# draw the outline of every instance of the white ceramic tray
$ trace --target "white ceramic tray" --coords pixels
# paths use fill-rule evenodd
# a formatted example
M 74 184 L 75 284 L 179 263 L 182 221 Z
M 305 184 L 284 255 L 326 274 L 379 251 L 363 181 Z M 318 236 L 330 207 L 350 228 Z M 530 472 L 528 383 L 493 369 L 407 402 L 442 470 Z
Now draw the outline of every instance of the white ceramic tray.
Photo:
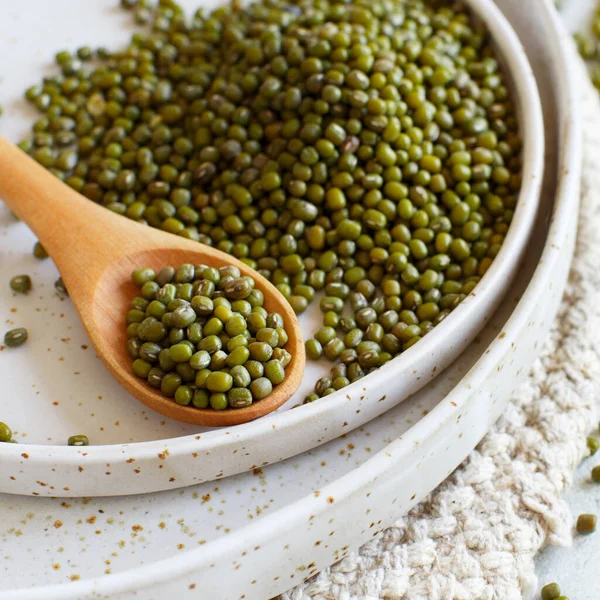
M 47 496 L 116 495 L 171 489 L 215 479 L 272 463 L 320 445 L 371 420 L 410 396 L 445 369 L 472 341 L 503 298 L 523 256 L 537 207 L 543 160 L 543 129 L 537 89 L 526 60 L 509 28 L 490 17 L 497 12 L 491 0 L 471 0 L 474 7 L 489 27 L 514 81 L 524 143 L 524 183 L 514 219 L 500 254 L 477 288 L 444 322 L 428 335 L 427 344 L 419 344 L 372 375 L 320 401 L 292 410 L 288 409 L 301 400 L 325 371 L 326 364 L 309 364 L 303 384 L 291 400 L 277 413 L 249 424 L 218 430 L 196 428 L 171 421 L 143 407 L 122 390 L 100 366 L 69 301 L 55 295 L 52 284 L 57 275 L 49 261 L 43 265 L 30 256 L 33 239 L 24 224 L 15 223 L 6 210 L 0 213 L 0 282 L 20 272 L 32 273 L 36 289 L 27 297 L 17 297 L 0 285 L 0 312 L 9 316 L 7 324 L 28 326 L 31 335 L 26 347 L 2 353 L 0 363 L 3 385 L 0 406 L 1 419 L 13 426 L 18 445 L 0 445 L 0 492 Z M 0 22 L 0 55 L 11 55 L 11 61 L 0 66 L 4 79 L 0 92 L 0 102 L 6 106 L 6 115 L 0 123 L 0 131 L 16 139 L 26 132 L 23 104 L 12 99 L 40 76 L 41 59 L 32 49 L 43 47 L 54 51 L 62 46 L 76 47 L 78 43 L 119 44 L 128 34 L 125 28 L 114 27 L 130 16 L 105 7 L 116 5 L 116 0 L 79 3 L 62 0 L 49 4 L 43 0 L 25 0 L 9 9 Z M 306 338 L 318 327 L 319 312 L 317 302 L 301 320 Z M 70 16 L 38 39 L 31 39 L 31 32 L 42 32 L 61 5 Z M 86 433 L 93 444 L 85 448 L 66 447 L 65 440 L 74 433 Z M 183 4 L 191 8 L 198 0 L 186 0 Z
M 362 427 L 315 450 L 261 470 L 186 489 L 134 497 L 75 500 L 28 498 L 0 495 L 0 599 L 5 600 L 79 600 L 97 598 L 150 600 L 199 598 L 265 600 L 336 560 L 400 516 L 436 486 L 468 453 L 502 411 L 509 394 L 534 357 L 553 320 L 567 274 L 576 226 L 581 149 L 579 123 L 573 120 L 577 113 L 570 74 L 566 67 L 563 39 L 549 5 L 505 0 L 498 3 L 525 40 L 543 96 L 548 147 L 542 211 L 529 256 L 509 297 L 484 331 L 455 365 L 409 400 Z

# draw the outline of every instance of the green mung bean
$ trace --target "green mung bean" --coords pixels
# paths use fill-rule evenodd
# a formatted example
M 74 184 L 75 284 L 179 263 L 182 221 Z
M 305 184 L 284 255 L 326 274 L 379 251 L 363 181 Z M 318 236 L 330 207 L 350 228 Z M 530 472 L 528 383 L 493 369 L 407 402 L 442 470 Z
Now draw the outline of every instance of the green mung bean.
M 0 442 L 10 442 L 12 439 L 12 431 L 8 425 L 2 422 L 0 422 Z
M 18 275 L 10 279 L 10 288 L 14 291 L 18 293 L 26 294 L 32 289 L 32 285 L 31 278 L 27 275 Z
M 68 438 L 68 445 L 71 446 L 88 446 L 89 444 L 89 440 L 87 436 L 83 435 L 75 435 Z
M 185 264 L 175 268 L 169 265 L 156 273 L 151 269 L 138 269 L 131 276 L 144 295 L 134 298 L 126 317 L 128 339 L 127 350 L 133 361 L 133 373 L 181 406 L 219 410 L 243 408 L 269 395 L 274 387 L 284 381 L 286 367 L 292 358 L 285 348 L 288 338 L 283 319 L 278 313 L 268 313 L 263 307 L 263 294 L 254 294 L 251 302 L 246 300 L 256 290 L 254 278 L 240 275 L 238 268 L 227 266 L 219 269 Z M 189 285 L 189 301 L 180 297 Z M 243 312 L 233 312 L 236 307 Z
M 556 583 L 551 583 L 544 586 L 541 591 L 541 600 L 555 600 L 561 596 L 560 586 Z
M 36 242 L 35 246 L 34 244 L 33 254 L 35 257 L 41 260 L 48 258 L 48 254 L 44 247 L 40 242 Z
M 577 533 L 582 534 L 589 534 L 593 533 L 596 529 L 597 519 L 596 515 L 590 514 L 581 514 L 578 518 L 576 523 L 576 527 Z
M 26 342 L 28 338 L 28 333 L 27 329 L 23 328 L 16 328 L 5 333 L 4 338 L 4 344 L 8 347 L 16 347 L 20 346 Z

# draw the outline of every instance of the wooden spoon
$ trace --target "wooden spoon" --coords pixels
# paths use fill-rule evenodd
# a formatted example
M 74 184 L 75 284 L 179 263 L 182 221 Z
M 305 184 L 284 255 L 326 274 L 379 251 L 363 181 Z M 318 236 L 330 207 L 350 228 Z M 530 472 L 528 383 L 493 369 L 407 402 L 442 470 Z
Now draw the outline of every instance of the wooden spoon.
M 110 373 L 138 400 L 155 410 L 173 419 L 203 426 L 227 426 L 250 421 L 273 411 L 289 399 L 300 383 L 305 364 L 305 351 L 298 320 L 286 299 L 270 282 L 242 262 L 214 248 L 145 226 L 118 215 L 85 198 L 67 186 L 15 146 L 0 137 L 0 196 L 8 207 L 33 230 L 54 261 L 97 353 Z M 132 359 L 127 355 L 125 316 L 131 301 L 138 293 L 131 279 L 132 270 L 149 266 L 157 271 L 167 265 L 177 266 L 184 263 L 203 264 L 216 267 L 235 264 L 243 274 L 252 276 L 264 296 L 264 305 L 267 311 L 281 313 L 289 338 L 286 348 L 293 358 L 285 371 L 285 380 L 266 398 L 244 408 L 219 411 L 180 406 L 132 374 Z

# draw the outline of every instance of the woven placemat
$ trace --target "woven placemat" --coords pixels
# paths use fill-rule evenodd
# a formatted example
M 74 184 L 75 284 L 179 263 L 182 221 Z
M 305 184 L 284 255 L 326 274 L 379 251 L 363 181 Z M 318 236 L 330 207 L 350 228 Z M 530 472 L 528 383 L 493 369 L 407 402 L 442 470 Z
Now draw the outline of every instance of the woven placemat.
M 572 540 L 572 516 L 560 493 L 570 486 L 576 466 L 587 453 L 586 435 L 598 421 L 598 401 L 600 386 L 600 173 L 600 100 L 581 67 L 581 108 L 585 125 L 583 178 L 578 240 L 568 286 L 556 322 L 541 354 L 498 423 L 458 469 L 422 503 L 384 532 L 338 563 L 279 597 L 285 600 L 518 600 L 537 585 L 533 564 L 536 553 L 547 544 L 570 545 Z

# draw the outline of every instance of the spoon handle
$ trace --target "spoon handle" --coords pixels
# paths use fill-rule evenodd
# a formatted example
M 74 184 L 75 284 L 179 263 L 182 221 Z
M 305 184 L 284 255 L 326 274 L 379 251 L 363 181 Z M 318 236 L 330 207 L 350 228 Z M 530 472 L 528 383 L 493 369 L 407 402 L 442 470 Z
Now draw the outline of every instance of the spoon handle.
M 0 136 L 0 197 L 13 213 L 29 226 L 52 257 L 64 277 L 70 271 L 91 265 L 102 265 L 105 261 L 101 260 L 110 238 L 124 239 L 123 219 L 82 196 L 58 179 L 26 154 L 5 139 Z

